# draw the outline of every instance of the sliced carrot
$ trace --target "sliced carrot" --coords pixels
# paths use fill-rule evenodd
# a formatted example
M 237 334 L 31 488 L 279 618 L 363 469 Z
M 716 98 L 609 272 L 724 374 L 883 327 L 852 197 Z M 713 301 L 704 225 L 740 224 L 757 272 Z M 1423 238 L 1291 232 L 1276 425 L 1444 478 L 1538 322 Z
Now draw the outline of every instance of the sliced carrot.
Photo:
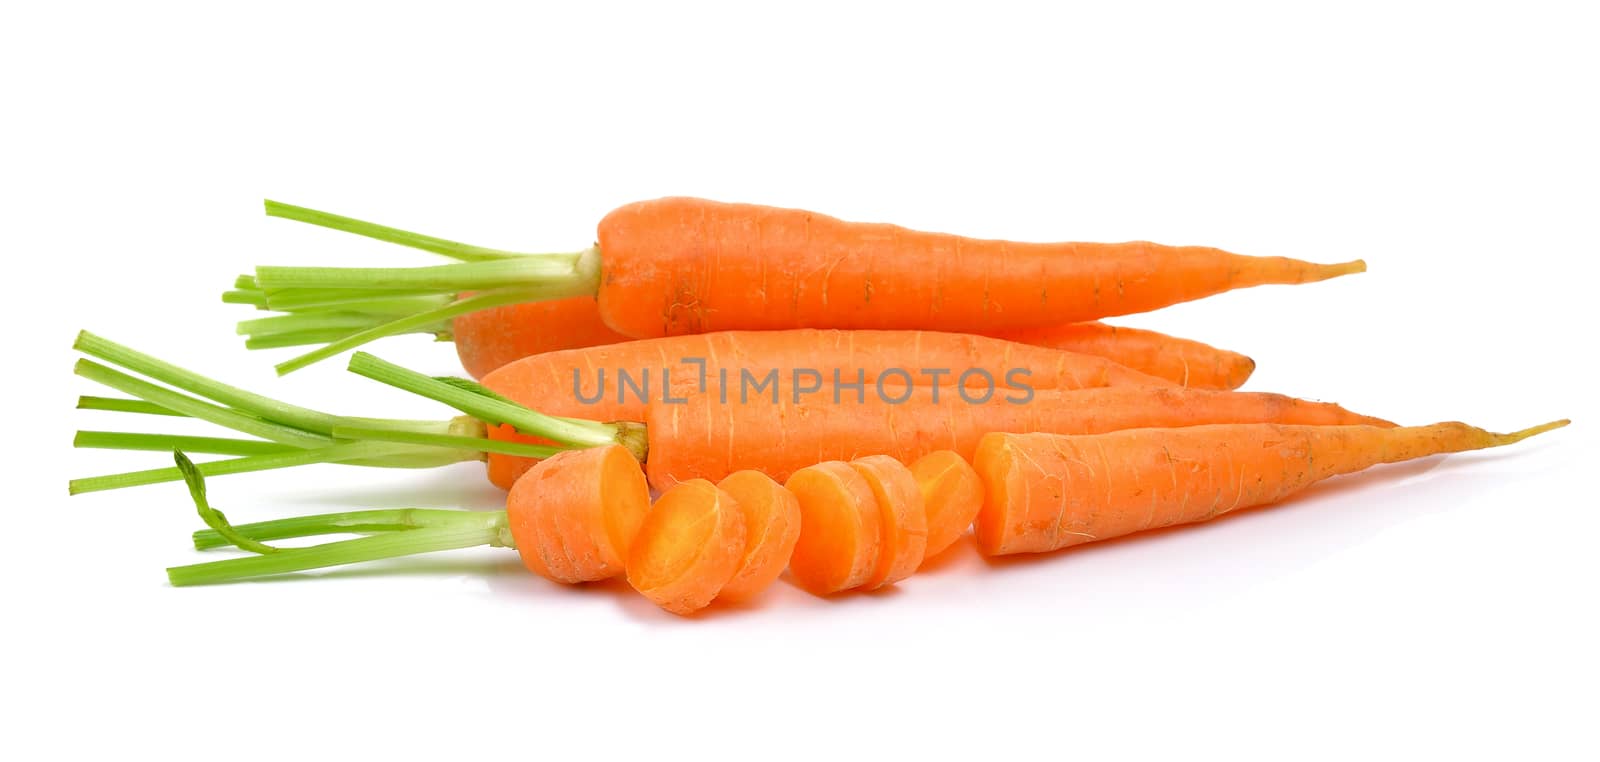
M 573 583 L 611 578 L 623 573 L 629 546 L 649 508 L 648 488 L 635 460 L 625 447 L 612 446 L 563 452 L 540 462 L 514 484 L 506 500 L 512 534 L 529 570 L 558 582 Z
M 861 587 L 869 590 L 895 583 L 913 574 L 922 562 L 926 547 L 928 526 L 920 488 L 913 474 L 904 464 L 888 456 L 876 455 L 853 460 L 849 463 L 870 485 L 880 513 L 880 541 L 877 561 L 873 572 Z
M 801 532 L 788 565 L 797 584 L 812 594 L 825 595 L 860 586 L 868 580 L 875 569 L 880 543 L 882 519 L 871 484 L 844 461 L 828 461 L 797 470 L 784 485 L 796 496 L 801 514 Z
M 630 585 L 663 609 L 682 616 L 708 606 L 739 569 L 746 545 L 746 531 L 743 512 L 733 497 L 706 480 L 698 479 L 680 483 L 661 496 L 645 518 L 627 561 L 627 575 Z
M 978 474 L 969 463 L 954 451 L 943 450 L 930 453 L 914 462 L 909 468 L 920 488 L 927 517 L 928 531 L 925 558 L 932 558 L 948 548 L 963 534 L 976 518 L 983 503 L 983 486 Z
M 748 600 L 766 589 L 779 577 L 788 563 L 800 534 L 801 516 L 798 500 L 792 493 L 766 475 L 754 470 L 736 471 L 716 485 L 735 499 L 744 516 L 746 531 L 746 547 L 737 572 L 718 594 L 718 598 L 732 602 Z

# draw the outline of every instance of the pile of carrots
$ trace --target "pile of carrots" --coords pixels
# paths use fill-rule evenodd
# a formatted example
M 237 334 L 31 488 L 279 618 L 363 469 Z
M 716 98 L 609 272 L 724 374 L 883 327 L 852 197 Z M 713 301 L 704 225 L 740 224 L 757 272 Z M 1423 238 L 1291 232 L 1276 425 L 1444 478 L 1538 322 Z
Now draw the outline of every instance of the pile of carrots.
M 81 430 L 77 446 L 170 451 L 176 466 L 73 480 L 73 494 L 184 480 L 207 527 L 193 536 L 198 550 L 232 545 L 254 555 L 168 569 L 173 585 L 206 584 L 477 545 L 515 548 L 529 572 L 566 585 L 622 577 L 651 601 L 676 615 L 754 598 L 783 575 L 816 596 L 880 588 L 907 578 L 972 528 L 984 554 L 1038 553 L 1274 503 L 1326 478 L 1418 457 L 1506 445 L 1567 424 L 1563 420 L 1504 435 L 1452 422 L 1409 428 L 1330 404 L 1238 389 L 1255 369 L 1250 357 L 1199 342 L 1097 322 L 1243 287 L 1311 282 L 1365 270 L 1362 261 L 1331 265 L 1154 244 L 1038 244 L 974 239 L 840 220 L 800 210 L 673 198 L 626 205 L 601 220 L 595 246 L 569 253 L 525 254 L 482 248 L 271 201 L 268 214 L 425 249 L 459 262 L 418 268 L 260 267 L 238 278 L 223 300 L 277 313 L 238 323 L 248 348 L 317 347 L 278 366 L 287 373 L 389 335 L 423 333 L 454 341 L 468 379 L 426 376 L 358 351 L 349 359 L 352 373 L 442 402 L 460 414 L 437 422 L 339 416 L 253 394 L 85 331 L 77 374 L 128 396 L 80 398 L 82 408 L 201 419 L 244 436 L 231 438 Z M 207 503 L 205 477 L 320 463 L 416 468 L 483 459 L 489 480 L 508 491 L 505 511 L 366 510 L 234 525 Z M 364 535 L 305 547 L 278 547 L 272 541 L 332 534 Z M 195 465 L 185 452 L 228 456 Z

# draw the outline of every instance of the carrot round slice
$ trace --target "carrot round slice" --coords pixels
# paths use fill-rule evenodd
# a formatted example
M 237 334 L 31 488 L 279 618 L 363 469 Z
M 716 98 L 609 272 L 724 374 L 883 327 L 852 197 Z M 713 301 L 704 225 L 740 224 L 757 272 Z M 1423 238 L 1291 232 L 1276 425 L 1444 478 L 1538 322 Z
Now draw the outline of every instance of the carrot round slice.
M 743 514 L 746 528 L 746 548 L 738 570 L 718 595 L 719 599 L 735 602 L 746 600 L 762 592 L 776 580 L 788 563 L 800 534 L 801 518 L 798 500 L 792 493 L 763 473 L 750 469 L 729 475 L 716 485 L 735 499 Z
M 913 574 L 921 564 L 925 552 L 928 526 L 920 488 L 911 471 L 899 461 L 889 456 L 879 455 L 855 459 L 849 465 L 865 478 L 872 490 L 879 509 L 881 540 L 874 571 L 862 587 L 869 590 L 892 584 Z
M 532 572 L 559 582 L 570 583 L 606 579 L 623 573 L 628 546 L 649 508 L 648 486 L 636 459 L 621 445 L 563 452 L 539 462 L 513 485 L 506 502 L 511 531 L 525 565 Z
M 785 485 L 797 498 L 801 514 L 801 530 L 788 566 L 797 584 L 812 594 L 825 595 L 860 586 L 868 580 L 875 568 L 880 542 L 881 516 L 870 483 L 853 468 L 841 461 L 828 461 L 803 468 L 791 475 Z
M 983 485 L 975 469 L 955 451 L 943 450 L 930 453 L 909 466 L 922 494 L 927 517 L 928 531 L 925 559 L 934 557 L 954 543 L 974 521 L 983 505 Z
M 691 613 L 709 605 L 738 569 L 744 554 L 746 539 L 743 513 L 733 497 L 706 480 L 696 479 L 679 483 L 661 496 L 646 516 L 628 557 L 627 579 L 635 589 L 665 610 L 682 615 Z

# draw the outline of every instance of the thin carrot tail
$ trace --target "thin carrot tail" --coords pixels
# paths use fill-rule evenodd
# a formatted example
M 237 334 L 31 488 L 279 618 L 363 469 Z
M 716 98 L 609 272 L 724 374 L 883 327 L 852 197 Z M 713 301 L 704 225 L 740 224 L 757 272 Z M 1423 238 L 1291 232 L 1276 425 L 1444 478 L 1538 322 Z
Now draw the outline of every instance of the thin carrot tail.
M 1304 282 L 1315 282 L 1352 274 L 1363 273 L 1367 271 L 1367 265 L 1364 260 L 1359 259 L 1343 263 L 1319 265 L 1309 270 L 1305 275 Z
M 1490 441 L 1489 447 L 1498 447 L 1513 444 L 1543 433 L 1565 427 L 1571 423 L 1570 419 L 1560 419 L 1536 426 L 1505 434 L 1489 433 Z

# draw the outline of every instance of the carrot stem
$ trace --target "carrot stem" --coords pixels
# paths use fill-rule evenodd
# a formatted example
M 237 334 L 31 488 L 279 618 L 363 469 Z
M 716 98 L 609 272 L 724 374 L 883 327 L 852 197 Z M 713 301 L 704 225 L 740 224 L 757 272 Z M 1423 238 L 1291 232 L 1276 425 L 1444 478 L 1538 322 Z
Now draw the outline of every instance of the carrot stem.
M 547 458 L 568 448 L 487 439 L 480 437 L 373 429 L 341 426 L 335 429 L 335 435 L 342 438 L 400 443 L 469 450 L 477 452 L 502 454 L 537 459 Z
M 406 508 L 402 509 L 384 509 L 322 514 L 235 525 L 235 531 L 259 541 L 267 541 L 333 534 L 368 534 L 455 525 L 462 523 L 463 510 Z M 210 528 L 194 531 L 192 538 L 195 549 L 204 550 L 228 546 L 232 543 L 215 530 Z
M 507 259 L 405 268 L 288 267 L 262 266 L 256 269 L 256 281 L 270 299 L 275 291 L 298 288 L 319 288 L 392 290 L 415 290 L 421 292 L 453 292 L 536 285 L 546 278 L 572 274 L 582 251 L 566 254 L 543 254 Z
M 518 253 L 476 246 L 412 232 L 330 213 L 269 200 L 264 200 L 266 215 L 301 222 L 419 249 L 465 261 L 479 261 L 524 256 Z
M 266 297 L 264 293 L 258 290 L 246 290 L 236 289 L 223 292 L 221 299 L 223 303 L 249 305 L 264 309 L 267 305 Z
M 332 443 L 332 436 L 313 432 L 265 419 L 249 413 L 227 408 L 149 383 L 86 359 L 79 359 L 74 367 L 75 374 L 109 387 L 166 408 L 228 428 L 275 442 L 301 447 L 315 447 Z
M 130 399 L 84 395 L 79 397 L 76 408 L 86 410 L 97 410 L 180 417 L 188 417 L 183 414 L 140 399 Z
M 379 467 L 434 467 L 475 459 L 478 455 L 457 450 L 382 442 L 348 442 L 315 448 L 263 455 L 255 455 L 196 464 L 199 472 L 207 477 L 295 467 L 323 463 L 341 463 Z M 183 478 L 176 466 L 75 479 L 69 482 L 69 494 L 73 495 L 174 481 Z
M 292 288 L 262 294 L 267 308 L 275 311 L 298 312 L 313 310 L 355 309 L 359 306 L 377 304 L 386 306 L 385 313 L 403 315 L 448 304 L 456 298 L 453 293 L 442 293 L 427 289 L 300 288 Z
M 72 444 L 77 448 L 128 450 L 169 451 L 176 449 L 199 453 L 242 456 L 280 453 L 301 451 L 300 448 L 268 441 L 244 439 L 158 434 L 97 431 L 77 431 Z
M 419 554 L 478 546 L 511 547 L 506 514 L 502 512 L 470 514 L 482 518 L 479 522 L 406 531 L 327 543 L 304 548 L 282 549 L 276 553 L 175 567 L 167 569 L 169 582 L 174 586 L 213 584 Z

